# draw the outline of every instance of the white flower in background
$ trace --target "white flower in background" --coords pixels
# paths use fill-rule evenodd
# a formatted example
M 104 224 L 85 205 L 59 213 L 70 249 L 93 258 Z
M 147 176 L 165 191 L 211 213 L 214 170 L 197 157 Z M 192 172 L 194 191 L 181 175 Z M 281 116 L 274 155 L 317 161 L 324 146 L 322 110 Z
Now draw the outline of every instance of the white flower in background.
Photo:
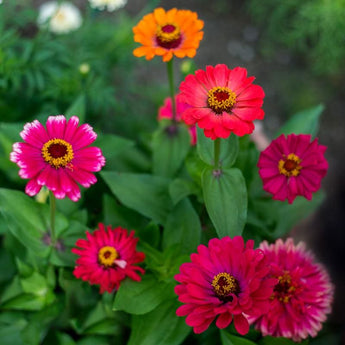
M 90 6 L 97 9 L 102 10 L 106 9 L 110 12 L 114 11 L 125 6 L 127 2 L 127 0 L 89 0 Z
M 42 4 L 39 9 L 39 13 L 37 21 L 39 26 L 48 26 L 50 31 L 54 33 L 59 34 L 67 33 L 74 30 L 78 29 L 82 23 L 82 19 L 81 14 L 78 8 L 69 2 L 62 2 L 53 1 Z

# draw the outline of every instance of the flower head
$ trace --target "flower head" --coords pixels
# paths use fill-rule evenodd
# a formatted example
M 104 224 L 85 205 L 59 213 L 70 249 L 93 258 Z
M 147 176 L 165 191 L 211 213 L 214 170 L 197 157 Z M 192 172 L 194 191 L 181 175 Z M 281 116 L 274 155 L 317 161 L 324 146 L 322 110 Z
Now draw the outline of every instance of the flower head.
M 312 193 L 316 192 L 320 187 L 322 178 L 327 174 L 328 164 L 324 156 L 326 150 L 326 146 L 318 145 L 318 139 L 311 141 L 311 136 L 303 134 L 297 135 L 291 134 L 286 137 L 282 134 L 269 145 L 265 150 L 261 152 L 258 163 L 259 173 L 263 181 L 263 189 L 272 194 L 274 199 L 283 201 L 287 199 L 290 204 L 299 195 L 303 196 L 309 200 L 312 198 Z
M 270 298 L 270 306 L 269 310 L 258 318 L 251 318 L 251 322 L 255 322 L 255 326 L 265 335 L 290 338 L 295 341 L 300 341 L 310 336 L 315 337 L 322 327 L 322 322 L 326 321 L 326 315 L 331 312 L 331 305 L 333 298 L 333 286 L 326 271 L 320 264 L 316 263 L 313 255 L 306 250 L 305 244 L 301 242 L 296 246 L 291 238 L 283 242 L 280 238 L 273 244 L 269 244 L 265 241 L 261 243 L 260 247 L 269 261 L 272 269 L 268 277 L 273 277 L 279 279 Z
M 199 46 L 200 41 L 203 37 L 203 33 L 201 30 L 203 27 L 203 21 L 198 19 L 197 13 L 186 10 L 177 10 L 176 8 L 166 11 L 162 8 L 156 8 L 154 12 L 146 15 L 143 18 L 133 29 L 134 35 L 134 41 L 142 44 L 132 52 L 137 57 L 145 56 L 147 60 L 151 60 L 155 56 L 162 56 L 164 62 L 171 60 L 174 55 L 179 58 L 190 57 L 194 57 Z
M 92 284 L 100 285 L 100 294 L 106 291 L 110 293 L 119 287 L 122 281 L 127 277 L 139 282 L 141 279 L 137 272 L 144 273 L 144 268 L 134 265 L 143 261 L 145 257 L 144 253 L 136 251 L 136 246 L 138 239 L 134 237 L 134 231 L 130 231 L 129 235 L 127 230 L 119 227 L 113 229 L 109 226 L 105 227 L 104 224 L 99 224 L 99 227 L 91 234 L 86 231 L 87 239 L 77 239 L 76 246 L 80 248 L 73 248 L 72 252 L 80 256 L 76 261 L 76 266 L 73 272 L 76 278 L 79 278 Z
M 199 127 L 204 129 L 205 136 L 212 139 L 221 138 L 226 138 L 232 133 L 239 136 L 252 133 L 254 129 L 253 121 L 258 119 L 262 120 L 264 117 L 264 112 L 261 107 L 263 103 L 264 91 L 260 86 L 252 84 L 254 77 L 247 77 L 247 72 L 245 68 L 237 67 L 231 70 L 225 64 L 219 64 L 215 66 L 207 66 L 205 70 L 197 70 L 194 75 L 188 75 L 180 86 L 180 90 L 185 102 L 192 106 L 184 112 L 182 119 L 189 125 L 198 124 Z
M 127 0 L 89 0 L 90 5 L 93 9 L 94 8 L 101 10 L 105 10 L 105 9 L 110 12 L 112 12 L 118 9 L 123 7 L 127 4 Z
M 39 9 L 39 13 L 37 21 L 39 26 L 48 26 L 49 30 L 56 34 L 63 34 L 77 29 L 81 26 L 82 22 L 82 18 L 79 9 L 70 2 L 65 2 L 51 1 L 41 5 Z
M 171 99 L 172 98 L 168 97 L 164 100 L 164 105 L 159 108 L 158 119 L 161 120 L 166 118 L 167 119 L 172 119 L 173 117 L 172 104 Z M 189 108 L 189 105 L 188 105 L 182 101 L 181 96 L 179 93 L 175 98 L 176 104 L 176 119 L 177 121 L 181 121 L 181 117 L 183 112 L 188 108 Z M 190 126 L 189 129 L 190 134 L 191 138 L 191 144 L 195 146 L 197 138 L 196 135 L 196 130 L 195 126 Z
M 193 328 L 195 333 L 204 332 L 216 317 L 216 327 L 225 329 L 234 319 L 234 325 L 237 331 L 244 336 L 249 330 L 248 315 L 258 316 L 268 311 L 269 299 L 273 292 L 273 287 L 276 283 L 277 279 L 262 279 L 270 271 L 262 251 L 258 249 L 253 249 L 254 242 L 250 240 L 245 244 L 242 237 L 237 236 L 232 239 L 228 236 L 221 239 L 211 239 L 207 247 L 203 245 L 198 245 L 198 253 L 191 254 L 191 262 L 182 264 L 180 268 L 180 273 L 175 276 L 176 280 L 182 284 L 175 286 L 175 291 L 183 305 L 178 308 L 176 314 L 180 316 L 187 316 L 186 323 Z
M 55 197 L 61 199 L 67 197 L 76 202 L 80 197 L 80 191 L 77 183 L 79 183 L 84 187 L 89 187 L 97 181 L 93 173 L 99 171 L 105 164 L 105 160 L 100 149 L 89 145 L 93 143 L 97 136 L 92 127 L 87 124 L 79 126 L 79 121 L 78 117 L 74 116 L 67 121 L 64 115 L 49 116 L 46 124 L 46 128 L 37 120 L 26 124 L 23 131 L 20 134 L 25 142 L 18 142 L 13 145 L 13 150 L 10 155 L 11 161 L 16 163 L 20 168 L 19 174 L 21 178 L 30 179 L 25 190 L 28 195 L 33 196 L 37 194 L 44 185 L 54 193 Z

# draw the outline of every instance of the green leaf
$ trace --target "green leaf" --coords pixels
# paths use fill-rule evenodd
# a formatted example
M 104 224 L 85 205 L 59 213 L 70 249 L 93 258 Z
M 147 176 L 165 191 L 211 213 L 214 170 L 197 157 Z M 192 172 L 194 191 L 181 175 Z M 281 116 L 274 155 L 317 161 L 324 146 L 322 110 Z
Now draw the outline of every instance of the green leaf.
M 142 315 L 134 315 L 132 319 L 132 331 L 127 345 L 150 345 L 154 344 L 175 345 L 181 344 L 191 330 L 191 327 L 187 326 L 184 319 L 176 316 L 176 310 L 179 305 L 175 300 L 168 300 L 149 313 Z
M 82 123 L 85 121 L 86 105 L 86 101 L 85 96 L 84 94 L 80 94 L 72 104 L 66 111 L 65 114 L 66 118 L 70 118 L 72 116 L 77 116 L 79 119 L 81 124 Z
M 144 274 L 140 282 L 127 279 L 122 282 L 120 287 L 115 296 L 113 307 L 114 310 L 124 311 L 131 314 L 138 315 L 145 314 L 151 311 L 173 294 L 173 287 L 163 281 L 159 281 L 151 274 Z
M 236 336 L 227 332 L 223 330 L 220 331 L 221 337 L 222 345 L 256 345 L 256 343 L 245 338 L 244 337 Z
M 282 337 L 276 337 L 266 336 L 259 340 L 258 344 L 261 345 L 294 345 L 297 344 L 293 341 L 289 339 Z M 304 340 L 304 342 L 298 343 L 302 345 L 307 343 Z
M 214 172 L 212 168 L 206 168 L 202 175 L 202 184 L 206 208 L 219 237 L 241 235 L 246 221 L 247 213 L 247 192 L 244 178 L 240 170 L 235 168 L 221 170 L 220 175 L 218 172 Z
M 129 207 L 160 224 L 164 223 L 168 214 L 172 208 L 172 204 L 168 193 L 169 179 L 162 177 L 145 174 L 123 173 L 104 171 L 100 174 L 116 197 L 125 205 Z
M 231 135 L 226 139 L 220 139 L 220 154 L 219 158 L 221 166 L 229 168 L 235 163 L 239 150 L 239 143 L 237 135 Z M 205 136 L 202 129 L 197 126 L 197 151 L 201 160 L 210 165 L 214 165 L 214 140 L 211 139 Z
M 164 228 L 163 237 L 163 247 L 166 248 L 175 244 L 179 244 L 180 252 L 189 254 L 195 250 L 200 242 L 201 236 L 201 224 L 198 215 L 194 209 L 189 199 L 185 198 L 176 205 L 169 215 Z
M 299 112 L 294 115 L 280 128 L 275 137 L 277 137 L 282 134 L 288 135 L 292 133 L 297 134 L 311 134 L 313 137 L 316 136 L 319 128 L 319 120 L 320 116 L 324 109 L 324 105 L 320 104 L 312 108 Z
M 190 148 L 190 135 L 187 127 L 183 124 L 171 124 L 167 125 L 164 121 L 164 125 L 162 125 L 154 132 L 152 144 L 153 154 L 153 173 L 156 175 L 170 177 L 174 176 L 180 167 L 186 156 Z
M 45 232 L 46 233 L 49 227 L 49 209 L 48 205 L 40 204 L 36 202 L 31 198 L 21 192 L 7 189 L 0 189 L 0 211 L 7 221 L 8 228 L 17 239 L 25 246 L 40 256 L 45 257 L 49 254 L 50 248 L 41 241 Z M 67 221 L 63 216 L 59 215 L 57 227 L 66 226 Z
M 191 194 L 197 194 L 200 188 L 196 185 L 193 181 L 179 178 L 174 180 L 173 180 L 169 186 L 169 193 L 174 205 L 176 205 L 176 204 L 187 196 Z

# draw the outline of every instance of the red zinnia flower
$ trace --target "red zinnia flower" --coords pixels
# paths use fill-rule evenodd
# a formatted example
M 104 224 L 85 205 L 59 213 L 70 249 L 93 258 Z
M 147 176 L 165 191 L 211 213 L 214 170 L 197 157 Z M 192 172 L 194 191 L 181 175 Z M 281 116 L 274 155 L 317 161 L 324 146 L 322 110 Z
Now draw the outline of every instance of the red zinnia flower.
M 195 333 L 200 333 L 206 330 L 215 318 L 217 328 L 226 328 L 233 319 L 236 330 L 243 335 L 249 331 L 248 315 L 258 316 L 267 311 L 269 306 L 269 298 L 273 292 L 273 287 L 276 283 L 277 279 L 262 279 L 269 273 L 269 267 L 261 250 L 253 248 L 254 242 L 250 239 L 245 245 L 242 237 L 237 236 L 232 239 L 228 236 L 221 239 L 210 239 L 208 247 L 199 244 L 197 253 L 191 255 L 191 263 L 181 264 L 180 271 L 174 278 L 182 284 L 175 286 L 175 291 L 183 305 L 178 308 L 176 313 L 179 317 L 187 315 L 186 323 L 193 328 Z
M 252 84 L 254 77 L 247 77 L 247 72 L 245 68 L 237 67 L 232 70 L 223 64 L 214 66 L 207 66 L 205 71 L 201 70 L 197 70 L 194 75 L 188 75 L 180 86 L 180 90 L 185 102 L 192 107 L 183 113 L 182 119 L 189 125 L 198 124 L 200 128 L 204 128 L 204 134 L 212 139 L 221 138 L 226 138 L 232 133 L 242 136 L 253 132 L 254 128 L 253 121 L 257 119 L 263 120 L 264 116 L 264 112 L 261 108 L 263 104 L 264 92 L 260 86 Z
M 144 269 L 134 265 L 143 261 L 145 257 L 144 253 L 136 251 L 136 246 L 138 239 L 134 237 L 134 231 L 131 231 L 129 235 L 127 230 L 120 227 L 112 229 L 110 225 L 105 228 L 104 224 L 99 224 L 99 228 L 92 233 L 86 232 L 87 240 L 81 239 L 77 240 L 76 245 L 82 249 L 74 248 L 71 251 L 81 257 L 76 260 L 77 265 L 72 273 L 77 277 L 92 284 L 96 284 L 100 285 L 100 293 L 107 291 L 110 293 L 115 289 L 119 288 L 121 281 L 128 277 L 139 282 L 141 278 L 136 271 L 144 273 Z
M 186 10 L 177 10 L 176 8 L 166 11 L 162 8 L 156 8 L 154 12 L 146 15 L 143 18 L 133 29 L 134 35 L 134 40 L 142 45 L 134 50 L 133 54 L 137 57 L 145 56 L 147 60 L 151 60 L 155 55 L 162 56 L 164 62 L 170 61 L 174 55 L 179 58 L 189 57 L 192 58 L 196 55 L 196 51 L 203 36 L 202 27 L 203 29 L 203 21 L 198 19 L 197 13 Z
M 271 272 L 268 277 L 278 278 L 278 282 L 270 299 L 270 307 L 268 311 L 255 320 L 255 318 L 251 319 L 251 322 L 255 321 L 255 326 L 265 335 L 290 338 L 295 341 L 300 341 L 307 338 L 309 334 L 314 338 L 322 327 L 322 322 L 326 321 L 326 315 L 331 312 L 331 305 L 333 298 L 333 286 L 325 269 L 319 264 L 315 262 L 314 257 L 310 252 L 306 251 L 305 244 L 302 242 L 295 246 L 292 239 L 288 238 L 285 243 L 279 238 L 274 244 L 269 244 L 265 241 L 261 243 L 260 247 L 263 251 L 271 264 Z
M 158 119 L 160 120 L 165 118 L 168 119 L 172 119 L 173 117 L 172 106 L 171 98 L 167 97 L 164 101 L 164 105 L 159 108 Z M 186 109 L 190 107 L 190 106 L 182 101 L 181 96 L 179 93 L 175 98 L 176 108 L 176 119 L 177 121 L 181 121 L 181 116 Z M 195 146 L 197 138 L 196 135 L 196 130 L 195 126 L 189 126 L 189 130 L 191 138 L 191 144 Z
M 263 181 L 263 189 L 273 195 L 273 199 L 284 201 L 287 198 L 290 205 L 299 194 L 310 200 L 312 199 L 312 193 L 317 191 L 320 187 L 322 178 L 327 174 L 328 164 L 324 156 L 326 150 L 326 146 L 318 145 L 318 139 L 311 141 L 311 135 L 300 134 L 300 135 L 291 134 L 286 137 L 283 133 L 269 145 L 265 150 L 261 152 L 258 163 L 259 173 Z
M 46 128 L 37 120 L 26 124 L 23 131 L 20 134 L 25 142 L 18 142 L 13 145 L 13 151 L 10 156 L 11 161 L 16 163 L 21 168 L 19 172 L 20 177 L 26 179 L 30 179 L 26 186 L 25 192 L 31 196 L 36 195 L 44 185 L 54 193 L 55 197 L 61 199 L 66 196 L 76 202 L 80 197 L 80 191 L 77 182 L 84 187 L 89 187 L 97 181 L 93 173 L 101 170 L 105 163 L 105 159 L 100 148 L 88 146 L 94 142 L 97 136 L 92 127 L 87 124 L 79 125 L 79 119 L 75 116 L 71 117 L 68 122 L 63 115 L 49 117 L 46 124 Z

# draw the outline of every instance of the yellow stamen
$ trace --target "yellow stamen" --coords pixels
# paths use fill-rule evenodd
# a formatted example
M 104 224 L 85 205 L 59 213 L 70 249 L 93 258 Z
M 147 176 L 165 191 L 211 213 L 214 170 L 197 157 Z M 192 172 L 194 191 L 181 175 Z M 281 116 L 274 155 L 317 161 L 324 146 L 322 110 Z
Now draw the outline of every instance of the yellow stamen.
M 208 91 L 208 96 L 207 103 L 208 107 L 212 109 L 216 114 L 220 114 L 225 111 L 226 112 L 230 112 L 236 102 L 236 94 L 230 89 L 226 87 L 214 87 Z
M 165 43 L 169 43 L 180 39 L 180 30 L 179 28 L 176 24 L 172 23 L 165 23 L 167 24 L 157 26 L 156 35 L 160 42 Z
M 285 154 L 283 157 L 285 157 L 278 162 L 278 167 L 280 174 L 282 174 L 288 177 L 294 176 L 298 176 L 302 167 L 300 164 L 301 163 L 301 159 L 296 155 L 292 153 L 290 153 L 286 158 Z
M 72 145 L 62 139 L 51 139 L 43 145 L 41 152 L 43 157 L 45 161 L 55 168 L 65 167 L 73 160 L 74 156 Z
M 101 248 L 98 253 L 98 260 L 100 264 L 106 267 L 109 267 L 113 265 L 115 260 L 119 257 L 118 253 L 114 247 L 109 246 L 105 246 Z
M 230 294 L 235 294 L 239 292 L 239 286 L 237 280 L 231 275 L 225 272 L 222 272 L 214 276 L 212 283 L 213 288 L 217 296 L 222 299 L 226 297 Z

